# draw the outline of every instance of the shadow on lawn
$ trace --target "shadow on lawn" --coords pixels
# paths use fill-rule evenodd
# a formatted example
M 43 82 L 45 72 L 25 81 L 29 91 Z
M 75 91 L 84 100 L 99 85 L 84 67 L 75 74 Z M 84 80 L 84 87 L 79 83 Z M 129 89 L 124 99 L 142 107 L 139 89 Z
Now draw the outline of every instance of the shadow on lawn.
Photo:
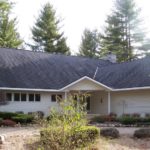
M 98 146 L 99 150 L 104 150 L 102 149 L 109 150 L 119 150 L 123 149 L 126 150 L 132 150 L 134 149 L 138 150 L 142 150 L 140 149 L 146 150 L 150 149 L 150 139 L 137 139 L 127 135 L 125 136 L 121 136 L 120 138 L 116 139 L 107 139 L 101 138 L 98 143 Z
M 132 137 L 128 135 L 122 135 L 120 138 L 116 139 L 109 139 L 101 138 L 99 139 L 97 144 L 91 148 L 87 150 L 122 150 L 120 149 L 129 150 L 134 150 L 132 149 L 138 150 L 142 150 L 140 149 L 146 150 L 150 149 L 150 139 L 137 139 Z M 42 149 L 41 142 L 40 144 L 39 140 L 33 140 L 35 141 L 30 140 L 32 141 L 27 142 L 27 144 L 24 144 L 24 148 L 28 150 L 38 150 L 36 149 L 40 148 Z

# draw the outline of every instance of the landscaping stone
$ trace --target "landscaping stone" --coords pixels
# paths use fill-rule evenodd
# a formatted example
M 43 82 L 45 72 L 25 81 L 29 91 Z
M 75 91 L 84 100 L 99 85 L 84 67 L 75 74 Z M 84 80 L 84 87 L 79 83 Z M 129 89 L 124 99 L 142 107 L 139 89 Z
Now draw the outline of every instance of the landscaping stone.
M 137 138 L 150 138 L 150 128 L 142 128 L 144 129 L 140 129 L 135 131 L 133 136 Z
M 5 136 L 1 135 L 0 136 L 0 145 L 3 144 L 4 144 L 5 138 Z
M 104 137 L 114 138 L 118 138 L 120 135 L 119 136 L 119 131 L 115 128 L 105 128 L 100 130 L 100 135 Z

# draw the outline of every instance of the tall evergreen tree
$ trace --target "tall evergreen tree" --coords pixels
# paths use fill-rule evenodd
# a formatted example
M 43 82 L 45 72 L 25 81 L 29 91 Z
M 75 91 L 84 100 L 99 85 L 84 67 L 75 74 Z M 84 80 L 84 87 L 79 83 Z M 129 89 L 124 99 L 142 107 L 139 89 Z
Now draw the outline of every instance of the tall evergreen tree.
M 10 19 L 10 16 L 12 7 L 12 3 L 10 3 L 6 0 L 4 1 L 0 1 L 0 47 L 14 48 L 18 48 L 22 43 L 22 39 L 21 41 L 18 31 L 17 33 L 16 24 L 16 18 L 14 19 Z
M 56 18 L 56 13 L 53 7 L 50 3 L 46 3 L 41 11 L 41 12 L 37 20 L 36 21 L 35 25 L 32 29 L 32 33 L 33 37 L 32 37 L 34 41 L 34 46 L 32 46 L 32 49 L 35 50 L 41 50 L 45 52 L 55 53 L 59 53 L 68 54 L 70 53 L 69 48 L 66 43 L 66 38 L 62 36 L 64 34 L 59 32 L 59 28 L 60 20 Z
M 97 30 L 90 31 L 89 29 L 85 29 L 82 36 L 82 39 L 79 50 L 79 55 L 83 56 L 92 57 L 98 57 L 97 55 L 100 48 L 100 35 Z
M 123 61 L 129 61 L 137 57 L 136 53 L 135 55 L 135 50 L 142 50 L 142 43 L 144 43 L 144 33 L 142 28 L 141 27 L 141 22 L 142 22 L 139 16 L 140 9 L 136 7 L 134 0 L 115 0 L 114 10 L 113 10 L 111 15 L 109 15 L 106 21 L 107 25 L 105 29 L 105 34 L 100 38 L 102 38 L 101 45 L 102 46 L 101 51 L 101 55 L 105 55 L 106 53 L 111 52 L 115 53 L 117 55 L 118 61 L 122 62 Z M 150 48 L 150 47 L 146 47 L 149 48 Z

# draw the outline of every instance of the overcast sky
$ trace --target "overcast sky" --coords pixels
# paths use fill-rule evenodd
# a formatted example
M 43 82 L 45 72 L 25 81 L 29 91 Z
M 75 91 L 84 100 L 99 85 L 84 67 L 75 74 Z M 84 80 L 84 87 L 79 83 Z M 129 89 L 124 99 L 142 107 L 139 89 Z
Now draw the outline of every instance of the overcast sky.
M 34 23 L 39 13 L 39 11 L 42 5 L 49 1 L 54 7 L 57 13 L 57 16 L 59 16 L 64 19 L 62 23 L 63 24 L 63 28 L 62 29 L 65 33 L 66 38 L 67 36 L 67 42 L 71 49 L 73 53 L 77 52 L 78 50 L 81 39 L 81 35 L 82 35 L 84 29 L 87 28 L 93 29 L 95 28 L 99 29 L 99 30 L 103 28 L 105 19 L 106 19 L 107 14 L 109 14 L 112 8 L 113 0 L 11 0 L 11 1 L 16 3 L 16 4 L 13 10 L 14 15 L 17 16 L 18 20 L 18 30 L 21 36 L 26 42 L 31 40 L 31 34 L 30 30 Z M 150 1 L 148 0 L 135 0 L 142 10 L 142 15 L 144 19 L 144 23 L 148 30 L 146 31 L 150 31 Z

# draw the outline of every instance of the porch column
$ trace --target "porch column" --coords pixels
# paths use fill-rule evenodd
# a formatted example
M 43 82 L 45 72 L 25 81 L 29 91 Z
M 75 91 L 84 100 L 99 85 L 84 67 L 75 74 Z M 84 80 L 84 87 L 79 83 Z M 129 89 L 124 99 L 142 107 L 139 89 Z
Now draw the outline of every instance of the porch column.
M 111 112 L 111 98 L 110 91 L 108 91 L 108 114 L 112 113 Z
M 68 95 L 67 92 L 69 91 L 65 91 L 65 100 L 67 100 Z

